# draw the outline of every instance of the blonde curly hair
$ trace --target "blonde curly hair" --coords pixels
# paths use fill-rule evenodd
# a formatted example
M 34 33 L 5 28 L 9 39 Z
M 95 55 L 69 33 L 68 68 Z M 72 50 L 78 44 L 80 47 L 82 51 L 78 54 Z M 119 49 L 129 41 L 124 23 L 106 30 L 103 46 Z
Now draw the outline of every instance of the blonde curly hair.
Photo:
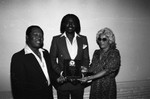
M 115 36 L 113 32 L 110 28 L 105 27 L 105 28 L 102 29 L 97 32 L 96 37 L 96 41 L 98 44 L 98 39 L 100 36 L 100 35 L 104 34 L 103 35 L 107 36 L 110 43 L 111 45 L 111 43 L 115 43 Z

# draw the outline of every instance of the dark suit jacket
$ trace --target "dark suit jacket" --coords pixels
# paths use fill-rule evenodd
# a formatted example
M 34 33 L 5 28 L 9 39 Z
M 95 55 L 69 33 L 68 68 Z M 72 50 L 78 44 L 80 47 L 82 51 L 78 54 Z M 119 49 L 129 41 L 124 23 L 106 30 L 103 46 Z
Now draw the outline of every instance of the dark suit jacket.
M 64 59 L 71 59 L 67 48 L 66 41 L 64 36 L 58 35 L 59 36 L 54 36 L 52 40 L 52 42 L 50 50 L 50 54 L 51 58 L 52 66 L 55 71 L 57 76 L 56 78 L 58 78 L 60 75 L 61 71 L 63 71 L 63 63 Z M 77 42 L 78 48 L 77 55 L 75 59 L 77 60 L 81 60 L 82 64 L 81 62 L 82 66 L 88 67 L 89 65 L 89 53 L 88 44 L 86 36 L 80 35 L 78 36 L 77 37 Z M 70 84 L 69 85 L 65 84 L 61 85 L 63 84 L 59 85 L 59 84 L 56 86 L 56 90 L 60 85 L 62 88 L 63 89 L 69 89 L 75 87 L 75 88 L 78 86 L 69 86 Z
M 46 78 L 38 62 L 34 56 L 33 54 L 27 54 L 25 55 L 24 49 L 14 54 L 11 61 L 11 78 L 12 94 L 14 99 L 53 99 L 52 89 L 52 85 L 50 84 L 48 87 L 48 83 Z M 50 78 L 51 76 L 50 71 L 51 73 L 51 68 L 50 57 L 48 51 L 45 50 L 43 54 L 44 57 L 46 62 L 49 75 Z

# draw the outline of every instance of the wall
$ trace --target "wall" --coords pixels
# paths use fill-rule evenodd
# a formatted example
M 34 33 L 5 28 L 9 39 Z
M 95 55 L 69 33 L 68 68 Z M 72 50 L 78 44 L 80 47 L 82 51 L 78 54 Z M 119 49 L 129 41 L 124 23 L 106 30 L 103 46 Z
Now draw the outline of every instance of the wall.
M 0 60 L 0 91 L 10 91 L 10 66 L 11 56 L 16 52 L 20 50 L 24 47 L 25 43 L 25 34 L 26 28 L 30 25 L 35 24 L 40 26 L 44 31 L 45 35 L 44 44 L 44 48 L 49 49 L 51 44 L 52 36 L 59 34 L 60 21 L 65 14 L 72 13 L 76 14 L 80 18 L 81 24 L 81 34 L 86 35 L 88 39 L 89 45 L 90 58 L 92 58 L 93 53 L 98 47 L 95 41 L 95 37 L 98 30 L 102 28 L 107 27 L 111 28 L 114 32 L 116 37 L 117 47 L 120 51 L 121 55 L 121 68 L 119 73 L 117 77 L 117 82 L 142 80 L 150 79 L 150 75 L 149 71 L 150 69 L 149 62 L 150 56 L 149 52 L 150 46 L 149 40 L 150 35 L 149 31 L 150 25 L 150 4 L 149 0 L 0 0 Z

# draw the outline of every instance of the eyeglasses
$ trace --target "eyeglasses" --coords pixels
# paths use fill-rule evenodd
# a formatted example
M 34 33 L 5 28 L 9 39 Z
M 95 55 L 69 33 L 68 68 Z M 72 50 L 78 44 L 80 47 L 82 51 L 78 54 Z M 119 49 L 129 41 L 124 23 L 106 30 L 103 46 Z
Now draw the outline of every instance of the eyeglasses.
M 104 42 L 108 40 L 107 38 L 98 38 L 99 41 L 103 41 Z

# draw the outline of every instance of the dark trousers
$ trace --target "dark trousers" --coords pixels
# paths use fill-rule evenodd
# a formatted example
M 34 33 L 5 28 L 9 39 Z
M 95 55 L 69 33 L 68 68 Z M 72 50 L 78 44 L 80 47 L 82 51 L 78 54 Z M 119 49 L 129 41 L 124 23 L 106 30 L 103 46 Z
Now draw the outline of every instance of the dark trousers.
M 84 89 L 75 89 L 73 90 L 57 90 L 57 93 L 58 99 L 79 99 L 83 99 Z M 70 97 L 71 97 L 72 98 L 70 98 Z
M 13 99 L 55 99 L 53 97 L 53 93 L 52 86 L 50 86 L 43 89 L 39 90 L 27 90 L 21 91 L 23 90 L 15 90 L 17 89 L 13 90 L 12 95 L 13 95 Z

